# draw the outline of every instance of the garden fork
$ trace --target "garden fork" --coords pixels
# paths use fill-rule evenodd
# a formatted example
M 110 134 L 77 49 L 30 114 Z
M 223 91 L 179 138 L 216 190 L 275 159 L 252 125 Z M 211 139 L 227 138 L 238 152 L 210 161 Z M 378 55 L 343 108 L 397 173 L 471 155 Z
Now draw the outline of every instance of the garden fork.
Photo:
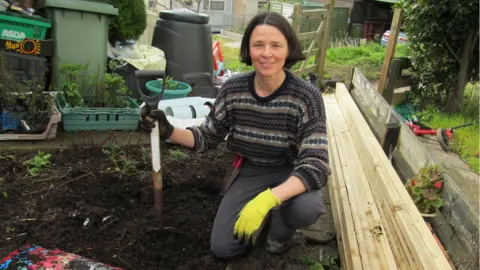
M 145 102 L 145 106 L 148 106 L 153 111 L 158 109 L 158 104 L 163 97 L 166 81 L 164 71 L 142 70 L 136 70 L 135 74 L 137 81 L 137 90 L 141 99 Z M 152 180 L 154 192 L 154 201 L 155 211 L 160 227 L 163 228 L 163 183 L 161 163 L 160 144 L 160 135 L 158 123 L 154 121 L 155 126 L 150 135 L 151 144 L 152 174 Z M 161 93 L 154 93 L 145 89 L 145 81 L 159 79 L 157 78 L 162 78 L 163 85 Z

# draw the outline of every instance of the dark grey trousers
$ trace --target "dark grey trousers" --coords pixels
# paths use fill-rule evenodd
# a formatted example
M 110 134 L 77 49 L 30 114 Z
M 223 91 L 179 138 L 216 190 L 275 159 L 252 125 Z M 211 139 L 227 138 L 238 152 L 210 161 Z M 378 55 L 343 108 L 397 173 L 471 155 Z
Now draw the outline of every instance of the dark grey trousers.
M 228 259 L 236 257 L 243 254 L 248 250 L 249 246 L 243 243 L 239 243 L 233 236 L 233 229 L 239 213 L 246 204 L 252 199 L 267 188 L 272 188 L 285 182 L 291 173 L 293 168 L 290 164 L 278 167 L 259 167 L 245 161 L 239 175 L 226 192 L 217 213 L 214 223 L 211 236 L 211 250 L 216 257 L 223 259 Z M 316 222 L 320 215 L 325 214 L 325 209 L 321 191 L 317 190 L 303 193 L 290 199 L 271 211 L 271 225 L 269 234 L 279 241 L 287 241 L 291 239 L 298 228 L 306 227 Z

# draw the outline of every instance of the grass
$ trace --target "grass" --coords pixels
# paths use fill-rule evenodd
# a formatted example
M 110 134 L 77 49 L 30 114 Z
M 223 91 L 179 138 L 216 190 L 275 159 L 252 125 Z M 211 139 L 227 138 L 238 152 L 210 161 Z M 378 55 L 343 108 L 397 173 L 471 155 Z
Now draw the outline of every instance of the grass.
M 434 129 L 443 128 L 448 128 L 468 123 L 473 123 L 473 125 L 455 130 L 453 139 L 451 143 L 452 151 L 456 153 L 467 162 L 471 169 L 478 174 L 480 174 L 480 158 L 479 160 L 480 148 L 479 144 L 480 140 L 479 132 L 480 132 L 478 113 L 479 103 L 479 96 L 480 88 L 478 83 L 474 85 L 472 84 L 467 85 L 465 92 L 465 103 L 462 112 L 454 115 L 443 113 L 436 108 L 432 107 L 428 108 L 421 113 L 420 116 L 424 123 Z
M 344 45 L 330 47 L 327 51 L 325 66 L 325 78 L 330 79 L 339 79 L 343 80 L 349 67 L 354 66 L 360 69 L 371 82 L 378 79 L 380 75 L 381 68 L 383 64 L 386 49 L 387 48 L 377 43 L 369 42 L 365 44 L 357 47 L 342 46 Z M 401 57 L 405 56 L 405 48 L 400 45 L 397 48 L 395 57 Z

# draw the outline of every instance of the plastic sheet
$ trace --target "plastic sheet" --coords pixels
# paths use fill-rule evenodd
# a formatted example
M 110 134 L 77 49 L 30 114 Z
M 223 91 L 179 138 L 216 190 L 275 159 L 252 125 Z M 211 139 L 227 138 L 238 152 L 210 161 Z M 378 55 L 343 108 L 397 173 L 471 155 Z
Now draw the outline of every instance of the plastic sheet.
M 0 270 L 14 269 L 25 270 L 47 270 L 80 269 L 103 270 L 123 270 L 120 268 L 114 267 L 82 257 L 78 255 L 65 252 L 58 249 L 51 250 L 38 246 L 27 246 L 19 250 L 16 250 L 12 252 L 0 261 Z

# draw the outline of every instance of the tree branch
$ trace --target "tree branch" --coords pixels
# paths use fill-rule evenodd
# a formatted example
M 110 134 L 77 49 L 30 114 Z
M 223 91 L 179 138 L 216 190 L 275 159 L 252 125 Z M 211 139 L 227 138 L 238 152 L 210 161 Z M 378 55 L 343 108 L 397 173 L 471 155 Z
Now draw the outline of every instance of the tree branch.
M 479 37 L 479 32 L 478 29 L 474 35 L 474 37 L 471 42 L 469 55 L 469 59 L 471 59 L 473 55 L 473 53 L 475 49 L 475 47 Z
M 450 45 L 445 38 L 446 37 L 443 37 L 443 41 L 445 45 L 446 45 L 448 49 L 455 58 L 460 65 L 461 60 L 460 59 L 457 55 L 453 50 L 453 49 Z
M 158 3 L 158 1 L 155 2 L 155 7 L 159 6 L 165 8 L 166 10 L 170 10 L 170 8 L 162 4 Z

